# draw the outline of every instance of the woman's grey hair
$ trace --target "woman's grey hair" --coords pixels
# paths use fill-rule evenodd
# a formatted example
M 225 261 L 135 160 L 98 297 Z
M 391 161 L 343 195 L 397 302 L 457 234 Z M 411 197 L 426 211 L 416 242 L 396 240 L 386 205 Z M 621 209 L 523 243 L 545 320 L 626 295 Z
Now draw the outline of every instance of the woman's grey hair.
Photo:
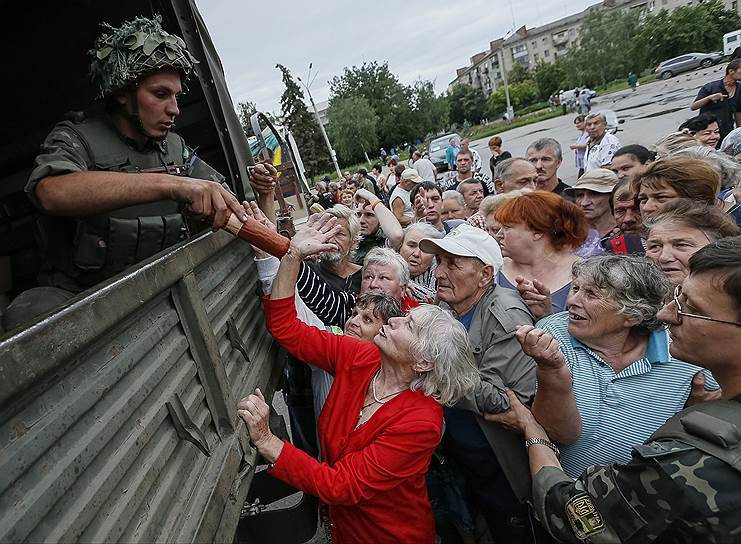
M 465 201 L 462 194 L 456 190 L 447 190 L 443 192 L 442 197 L 443 200 L 450 199 L 455 199 L 459 202 L 460 206 L 465 206 Z
M 447 311 L 440 307 L 428 304 L 423 304 L 409 313 L 414 339 L 410 345 L 410 352 L 416 361 L 425 361 L 433 364 L 431 371 L 421 374 L 412 381 L 411 389 L 432 397 L 443 405 L 452 406 L 480 381 L 480 375 L 473 354 L 465 327 Z
M 741 152 L 741 128 L 735 128 L 722 140 L 720 147 L 720 151 L 732 157 L 734 157 Z
M 692 147 L 680 149 L 675 151 L 670 154 L 671 157 L 684 157 L 703 160 L 709 163 L 720 175 L 721 187 L 725 188 L 734 187 L 741 178 L 741 166 L 732 158 L 707 146 L 692 146 Z
M 324 212 L 338 219 L 345 219 L 348 224 L 348 228 L 350 236 L 353 242 L 353 248 L 357 247 L 361 239 L 360 228 L 360 221 L 355 210 L 341 204 L 337 204 L 327 210 Z
M 403 287 L 408 284 L 410 280 L 410 274 L 408 264 L 399 253 L 389 248 L 383 247 L 377 247 L 370 250 L 365 257 L 363 265 L 364 270 L 369 264 L 374 264 L 382 266 L 393 266 L 397 268 L 400 283 Z
M 605 299 L 615 305 L 619 314 L 636 319 L 638 323 L 633 327 L 640 332 L 647 333 L 661 327 L 662 323 L 657 319 L 657 315 L 670 291 L 671 284 L 661 270 L 653 263 L 642 257 L 626 256 L 597 256 L 573 263 L 572 274 L 574 278 L 582 278 L 595 285 L 602 293 Z
M 408 226 L 404 229 L 404 241 L 408 235 L 413 232 L 420 232 L 424 238 L 439 239 L 443 238 L 444 234 L 437 229 L 431 225 L 427 223 L 417 222 L 419 223 L 413 223 Z
M 653 151 L 658 159 L 665 158 L 678 150 L 696 146 L 698 142 L 688 129 L 682 129 L 681 131 L 673 132 L 666 135 L 657 140 L 655 144 L 650 147 L 650 151 Z

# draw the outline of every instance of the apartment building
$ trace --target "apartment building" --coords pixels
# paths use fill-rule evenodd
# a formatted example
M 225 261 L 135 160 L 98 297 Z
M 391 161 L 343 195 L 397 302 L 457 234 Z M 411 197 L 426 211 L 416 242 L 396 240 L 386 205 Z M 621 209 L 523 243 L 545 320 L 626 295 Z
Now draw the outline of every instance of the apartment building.
M 702 0 L 604 0 L 579 12 L 538 27 L 528 28 L 524 25 L 509 35 L 490 42 L 487 50 L 471 56 L 469 65 L 456 70 L 456 77 L 448 86 L 449 91 L 456 85 L 463 84 L 482 89 L 487 96 L 496 90 L 503 82 L 503 72 L 508 73 L 516 62 L 531 68 L 542 61 L 552 62 L 565 53 L 577 41 L 581 24 L 584 18 L 594 10 L 607 9 L 640 9 L 652 13 L 663 9 L 672 10 L 680 6 L 691 5 L 693 1 L 702 2 Z M 724 0 L 727 9 L 739 10 L 738 0 Z

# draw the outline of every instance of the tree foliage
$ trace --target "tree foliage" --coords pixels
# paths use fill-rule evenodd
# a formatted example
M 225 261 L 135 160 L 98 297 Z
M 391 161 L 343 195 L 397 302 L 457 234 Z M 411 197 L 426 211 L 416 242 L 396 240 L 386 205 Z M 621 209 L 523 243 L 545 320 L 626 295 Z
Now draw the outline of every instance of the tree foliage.
M 487 102 L 486 97 L 481 89 L 472 87 L 467 85 L 456 85 L 448 96 L 449 108 L 449 118 L 451 122 L 460 125 L 466 122 L 473 124 L 479 123 L 487 114 Z
M 563 63 L 557 60 L 552 63 L 542 61 L 537 64 L 533 72 L 533 77 L 538 89 L 540 100 L 547 100 L 552 94 L 556 93 L 565 86 L 566 80 L 566 74 Z
M 446 127 L 449 121 L 449 102 L 445 96 L 437 96 L 435 93 L 433 83 L 429 81 L 417 80 L 412 87 L 412 119 L 415 137 L 423 137 L 429 134 L 435 134 Z
M 539 100 L 539 92 L 536 83 L 531 78 L 509 86 L 510 101 L 515 111 L 533 104 Z M 504 87 L 500 86 L 496 91 L 489 96 L 487 103 L 489 116 L 497 117 L 501 116 L 506 110 L 506 99 Z
M 722 2 L 718 0 L 713 1 L 679 7 L 670 13 L 664 10 L 653 16 L 645 19 L 638 37 L 638 45 L 644 52 L 644 67 L 651 67 L 666 59 L 689 52 L 709 52 L 722 49 L 722 34 L 741 28 L 741 16 L 734 10 L 726 10 Z
M 413 91 L 410 87 L 403 85 L 390 70 L 387 62 L 379 63 L 375 61 L 344 69 L 342 76 L 335 76 L 330 82 L 330 108 L 333 101 L 341 98 L 364 97 L 378 118 L 377 133 L 381 145 L 385 147 L 396 146 L 405 141 L 411 141 L 417 136 L 416 129 L 413 125 L 413 109 L 412 105 Z
M 532 79 L 529 69 L 519 62 L 514 62 L 512 69 L 508 72 L 507 77 L 508 83 L 513 85 Z
M 310 113 L 306 105 L 303 92 L 291 75 L 290 71 L 283 65 L 277 63 L 276 68 L 280 70 L 285 88 L 280 100 L 282 116 L 281 121 L 292 133 L 298 146 L 307 174 L 312 177 L 328 169 L 331 165 L 331 160 L 314 115 Z
M 332 101 L 328 113 L 329 120 L 328 133 L 333 146 L 337 152 L 340 160 L 346 164 L 363 160 L 365 151 L 372 155 L 377 148 L 378 142 L 377 131 L 378 117 L 366 98 L 359 96 L 350 96 L 343 98 L 338 98 Z

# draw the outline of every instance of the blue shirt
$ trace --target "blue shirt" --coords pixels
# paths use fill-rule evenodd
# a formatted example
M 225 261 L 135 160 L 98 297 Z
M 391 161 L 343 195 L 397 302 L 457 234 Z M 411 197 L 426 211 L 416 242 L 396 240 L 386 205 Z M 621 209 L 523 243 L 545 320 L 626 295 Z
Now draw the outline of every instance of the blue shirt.
M 631 460 L 631 448 L 642 443 L 672 416 L 683 408 L 689 396 L 694 375 L 704 369 L 669 356 L 669 336 L 665 329 L 654 330 L 650 335 L 645 355 L 617 374 L 601 357 L 568 333 L 568 312 L 561 312 L 540 320 L 537 326 L 551 333 L 558 342 L 572 376 L 573 391 L 582 422 L 582 433 L 575 444 L 561 447 L 561 463 L 565 473 L 576 479 L 588 466 L 596 464 L 627 463 Z M 719 386 L 706 370 L 706 388 L 715 389 Z

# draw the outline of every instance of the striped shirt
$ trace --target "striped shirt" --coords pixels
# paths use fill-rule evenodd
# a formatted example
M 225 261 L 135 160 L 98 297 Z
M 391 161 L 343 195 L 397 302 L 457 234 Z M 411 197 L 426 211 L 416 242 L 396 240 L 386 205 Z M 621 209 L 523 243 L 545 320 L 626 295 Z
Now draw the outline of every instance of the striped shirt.
M 689 396 L 693 377 L 701 368 L 669 356 L 669 339 L 666 329 L 657 329 L 650 334 L 646 354 L 617 374 L 601 357 L 568 333 L 568 312 L 562 312 L 547 317 L 538 322 L 537 326 L 547 331 L 556 338 L 571 372 L 574 395 L 582 422 L 582 432 L 576 443 L 561 448 L 561 463 L 565 472 L 573 478 L 578 478 L 588 466 L 596 464 L 627 463 L 631 460 L 631 448 L 642 443 L 672 416 L 683 408 Z M 707 389 L 717 389 L 718 385 L 706 370 Z

